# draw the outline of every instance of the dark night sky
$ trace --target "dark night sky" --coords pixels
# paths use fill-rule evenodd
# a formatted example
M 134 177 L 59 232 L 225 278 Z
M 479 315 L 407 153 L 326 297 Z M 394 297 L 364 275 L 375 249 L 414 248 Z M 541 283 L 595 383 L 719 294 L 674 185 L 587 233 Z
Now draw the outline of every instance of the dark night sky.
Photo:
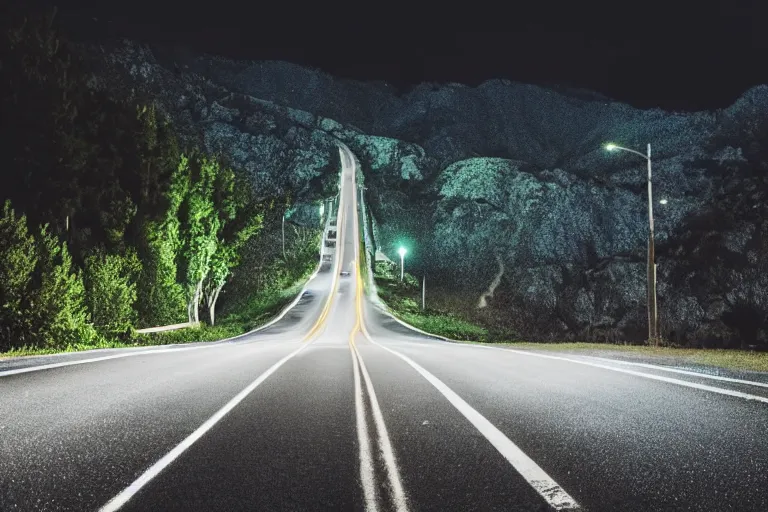
M 431 16 L 393 6 L 388 14 L 386 4 L 357 3 L 355 10 L 333 9 L 330 4 L 315 3 L 313 13 L 294 3 L 242 3 L 238 8 L 211 1 L 197 8 L 190 2 L 176 5 L 160 2 L 144 4 L 114 0 L 96 8 L 77 2 L 60 2 L 64 21 L 103 34 L 126 36 L 152 42 L 176 43 L 206 52 L 251 59 L 281 59 L 320 68 L 334 75 L 365 80 L 385 80 L 402 89 L 423 81 L 453 81 L 475 85 L 489 78 L 506 78 L 520 82 L 555 83 L 596 90 L 608 96 L 639 106 L 686 110 L 727 106 L 748 87 L 768 82 L 768 8 L 766 0 L 634 2 L 590 2 L 590 9 L 577 2 L 522 10 L 513 2 L 500 2 L 496 12 L 476 9 L 477 24 L 465 19 L 463 28 L 483 27 L 490 22 L 503 22 L 504 32 L 453 30 L 460 17 L 472 13 L 433 11 Z

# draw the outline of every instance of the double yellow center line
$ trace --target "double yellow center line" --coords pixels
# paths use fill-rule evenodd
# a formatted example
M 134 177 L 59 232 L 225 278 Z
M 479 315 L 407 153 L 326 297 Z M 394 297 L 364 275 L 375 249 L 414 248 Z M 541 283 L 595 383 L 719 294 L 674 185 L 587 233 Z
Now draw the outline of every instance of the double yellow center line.
M 330 292 L 325 305 L 320 315 L 314 325 L 302 340 L 302 342 L 307 342 L 317 335 L 324 325 L 329 313 L 334 299 L 336 295 L 339 275 L 339 269 L 343 261 L 344 249 L 344 239 L 346 234 L 343 228 L 344 209 L 346 201 L 343 194 L 341 192 L 337 214 L 337 223 L 338 241 L 336 245 L 338 249 L 335 255 L 335 263 L 332 270 L 334 274 L 332 280 Z M 354 194 L 355 201 L 352 206 L 356 207 L 356 194 Z M 356 221 L 354 226 L 357 227 Z M 326 237 L 324 232 L 323 238 Z

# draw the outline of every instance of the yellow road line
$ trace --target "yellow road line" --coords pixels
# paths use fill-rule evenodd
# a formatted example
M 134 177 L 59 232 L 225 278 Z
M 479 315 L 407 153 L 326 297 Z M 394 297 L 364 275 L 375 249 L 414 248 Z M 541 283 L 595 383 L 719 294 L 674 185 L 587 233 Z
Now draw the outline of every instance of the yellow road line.
M 339 269 L 343 260 L 344 248 L 344 241 L 346 234 L 344 229 L 342 229 L 343 223 L 345 201 L 343 191 L 343 176 L 342 179 L 341 190 L 337 215 L 337 233 L 341 233 L 338 237 L 335 263 L 333 267 L 334 276 L 333 277 L 329 296 L 321 313 L 316 322 L 307 334 L 302 340 L 302 342 L 308 341 L 318 333 L 324 325 L 335 297 L 338 283 L 338 279 Z
M 355 185 L 355 176 L 353 172 L 352 180 L 353 189 L 355 192 L 352 204 L 353 208 L 354 250 L 355 257 L 352 266 L 355 270 L 356 286 L 356 323 L 350 334 L 350 341 L 354 351 L 355 339 L 355 334 L 364 327 L 362 320 L 362 281 L 360 277 L 359 230 L 359 221 L 357 207 L 357 191 Z
M 362 324 L 362 280 L 360 279 L 359 272 L 356 272 L 356 322 L 350 334 L 350 343 L 354 348 L 355 342 L 355 336 L 357 332 L 361 330 Z M 357 264 L 357 259 L 353 262 Z

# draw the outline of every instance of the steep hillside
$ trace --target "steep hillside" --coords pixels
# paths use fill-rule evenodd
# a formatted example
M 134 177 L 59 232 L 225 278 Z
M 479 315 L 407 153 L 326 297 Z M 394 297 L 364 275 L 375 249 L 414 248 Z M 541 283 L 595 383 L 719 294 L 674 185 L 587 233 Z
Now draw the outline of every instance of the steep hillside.
M 642 340 L 645 334 L 645 259 L 648 227 L 645 160 L 629 153 L 607 153 L 603 144 L 610 141 L 642 151 L 651 142 L 653 153 L 659 299 L 663 335 L 679 343 L 731 345 L 768 345 L 768 273 L 768 205 L 766 201 L 768 145 L 768 87 L 753 88 L 728 109 L 688 114 L 636 109 L 589 92 L 557 90 L 493 80 L 476 87 L 423 85 L 399 97 L 387 85 L 335 80 L 323 73 L 280 62 L 247 63 L 149 48 L 126 42 L 109 48 L 82 48 L 97 69 L 94 87 L 140 87 L 158 96 L 169 113 L 212 151 L 221 151 L 251 173 L 255 186 L 290 189 L 307 198 L 328 189 L 326 171 L 336 165 L 335 140 L 345 142 L 363 162 L 367 188 L 366 199 L 376 219 L 376 244 L 392 257 L 398 243 L 410 244 L 410 268 L 417 274 L 440 277 L 446 288 L 436 292 L 480 295 L 501 269 L 502 283 L 481 314 L 486 321 L 526 338 L 619 339 Z

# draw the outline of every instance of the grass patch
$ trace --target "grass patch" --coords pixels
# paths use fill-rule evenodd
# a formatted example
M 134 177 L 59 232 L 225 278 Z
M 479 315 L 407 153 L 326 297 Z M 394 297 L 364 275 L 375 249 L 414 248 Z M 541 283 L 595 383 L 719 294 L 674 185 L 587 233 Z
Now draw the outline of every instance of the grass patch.
M 403 281 L 399 281 L 399 274 L 395 275 L 397 270 L 391 265 L 381 262 L 377 262 L 374 273 L 375 282 L 379 296 L 392 312 L 396 316 L 405 322 L 427 332 L 452 339 L 466 341 L 492 341 L 492 336 L 487 329 L 454 312 L 429 308 L 422 310 L 420 304 L 420 286 L 418 282 L 413 276 L 406 274 Z
M 457 340 L 475 340 L 482 341 L 488 337 L 488 331 L 484 328 L 454 316 L 430 312 L 426 314 L 403 312 L 395 312 L 399 318 L 407 323 L 424 331 Z
M 110 348 L 123 348 L 135 345 L 115 340 L 106 340 L 102 339 L 95 343 L 85 344 L 75 344 L 62 348 L 58 347 L 54 348 L 22 347 L 12 349 L 6 352 L 0 353 L 0 359 L 4 359 L 12 357 L 34 356 L 56 354 L 64 352 L 76 352 L 90 350 Z
M 696 350 L 692 357 L 696 363 L 721 367 L 754 371 L 768 372 L 768 353 L 762 352 L 751 352 L 728 349 L 712 349 L 710 350 Z
M 632 345 L 584 342 L 516 342 L 499 342 L 498 345 L 508 346 L 517 348 L 558 351 L 572 350 L 577 351 L 582 350 L 602 350 L 631 352 L 660 355 L 670 355 L 670 350 L 689 350 L 687 349 L 676 349 L 664 347 L 655 347 L 640 345 Z

